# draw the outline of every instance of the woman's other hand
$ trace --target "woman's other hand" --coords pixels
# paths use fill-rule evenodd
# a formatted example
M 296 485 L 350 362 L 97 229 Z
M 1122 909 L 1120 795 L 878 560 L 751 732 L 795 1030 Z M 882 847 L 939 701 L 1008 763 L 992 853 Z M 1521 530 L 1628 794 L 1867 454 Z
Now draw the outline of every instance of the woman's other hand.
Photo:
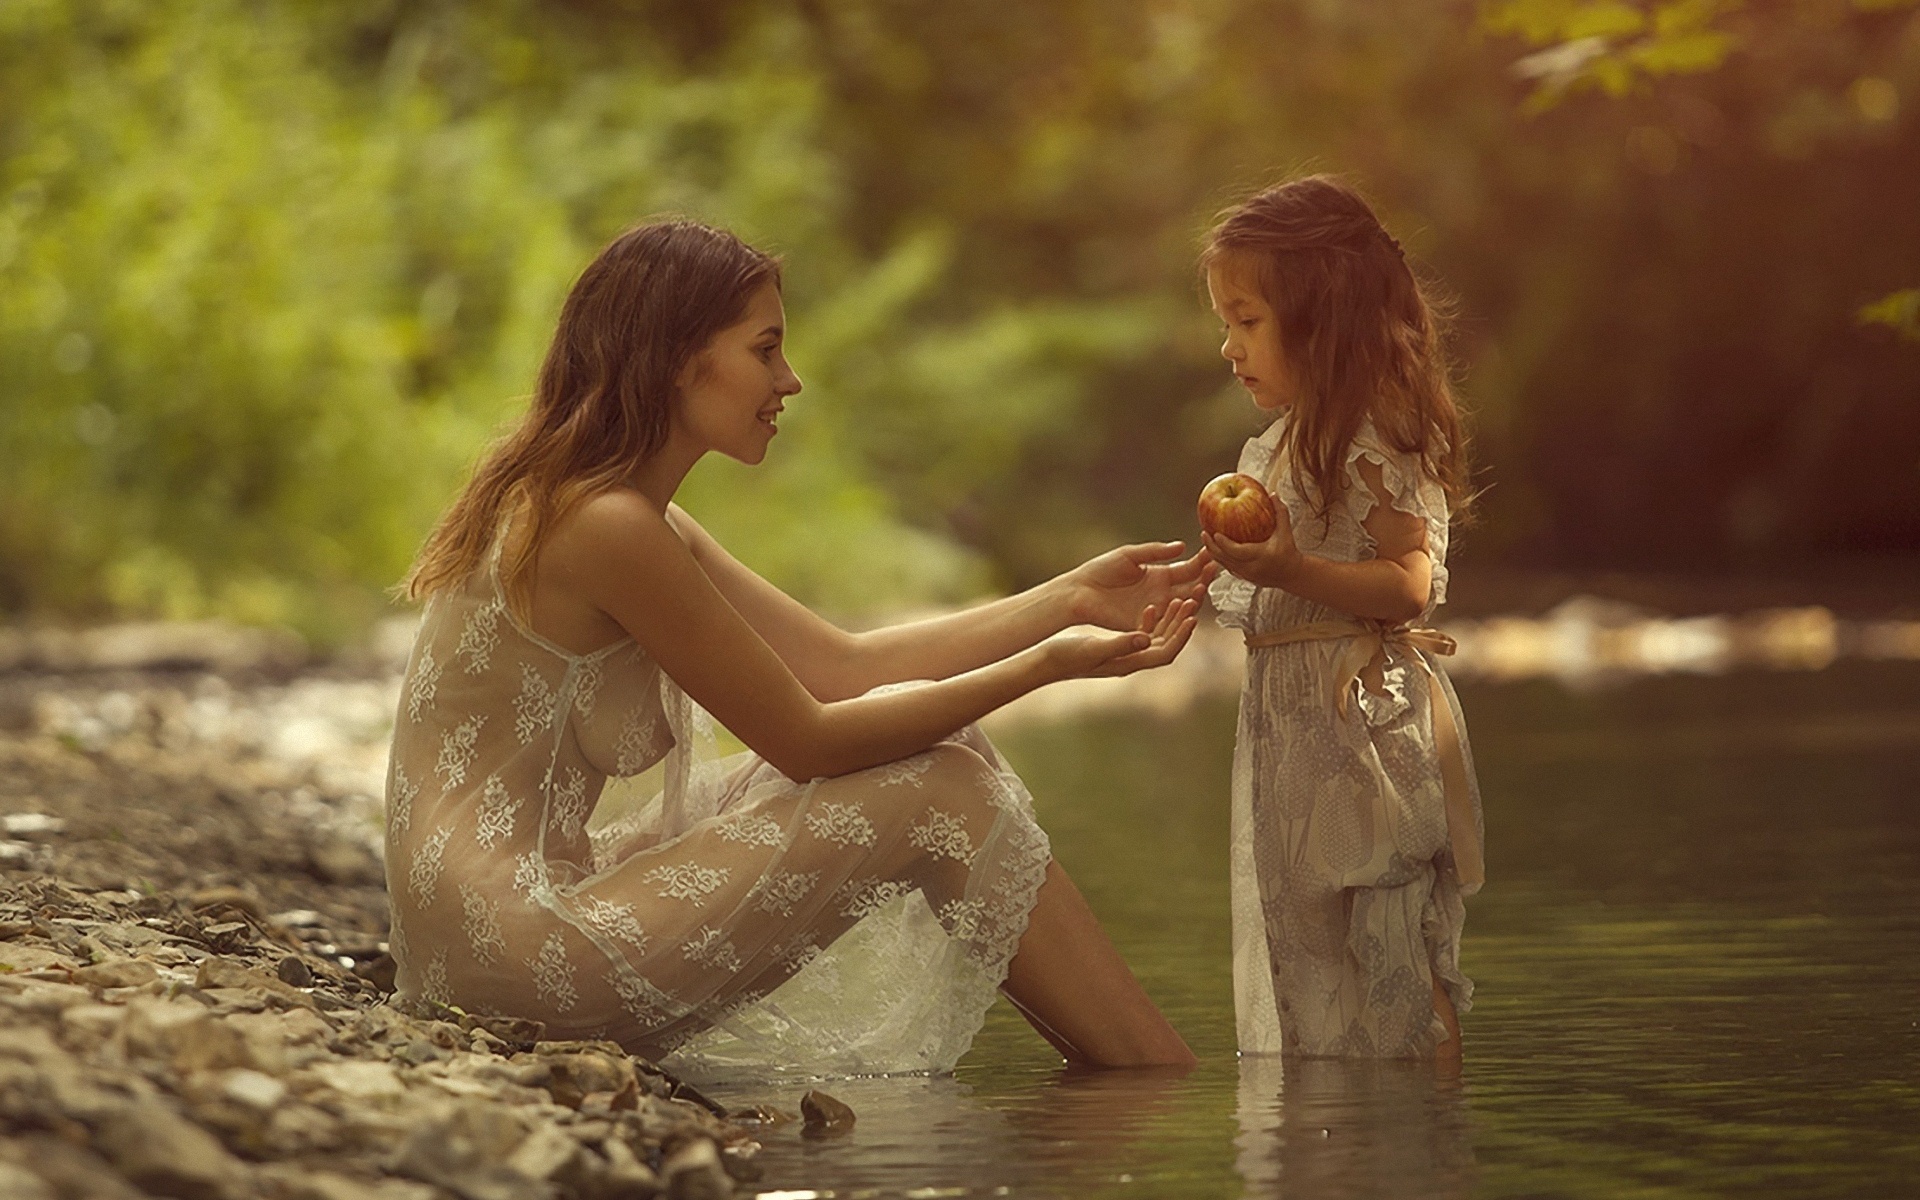
M 1276 505 L 1276 527 L 1266 542 L 1254 543 L 1237 542 L 1215 533 L 1202 533 L 1203 550 L 1217 560 L 1218 565 L 1235 575 L 1259 586 L 1288 588 L 1296 576 L 1303 556 L 1293 537 L 1289 513 L 1283 505 Z
M 1155 620 L 1180 601 L 1199 601 L 1219 568 L 1206 550 L 1177 562 L 1186 545 L 1177 541 L 1120 546 L 1092 559 L 1061 577 L 1070 591 L 1072 622 L 1123 631 L 1152 630 Z
M 1129 632 L 1097 632 L 1069 631 L 1054 636 L 1044 644 L 1048 659 L 1062 678 L 1124 675 L 1170 663 L 1186 645 L 1197 623 L 1198 599 L 1177 599 L 1163 607 L 1150 606 L 1142 613 L 1140 629 Z

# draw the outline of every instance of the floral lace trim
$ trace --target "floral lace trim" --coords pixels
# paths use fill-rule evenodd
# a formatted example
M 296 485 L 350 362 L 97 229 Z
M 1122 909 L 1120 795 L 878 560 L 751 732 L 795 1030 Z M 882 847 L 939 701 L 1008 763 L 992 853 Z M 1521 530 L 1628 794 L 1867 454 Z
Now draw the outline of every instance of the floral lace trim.
M 1408 456 L 1390 450 L 1378 441 L 1369 422 L 1348 450 L 1346 467 L 1349 478 L 1349 501 L 1366 552 L 1372 554 L 1376 546 L 1364 523 L 1370 517 L 1378 501 L 1360 474 L 1360 463 L 1364 460 L 1377 465 L 1392 508 L 1419 518 L 1426 528 L 1430 558 L 1433 564 L 1431 592 L 1427 609 L 1429 613 L 1445 602 L 1449 575 L 1446 558 L 1450 516 L 1440 484 L 1425 477 L 1416 466 L 1409 470 Z
M 992 802 L 1004 815 L 976 858 L 976 871 L 992 869 L 997 877 L 978 894 L 943 904 L 935 915 L 950 938 L 960 942 L 966 966 L 944 972 L 945 993 L 928 1006 L 943 1018 L 939 1036 L 919 1045 L 887 1047 L 892 1058 L 866 1057 L 854 1062 L 842 1046 L 796 1044 L 782 1039 L 760 1047 L 744 1046 L 749 1053 L 765 1049 L 765 1058 L 743 1067 L 738 1045 L 711 1058 L 694 1048 L 675 1051 L 672 1066 L 676 1071 L 696 1077 L 717 1078 L 759 1075 L 824 1078 L 871 1074 L 945 1073 L 973 1042 L 995 1000 L 1026 931 L 1052 856 L 1049 838 L 1034 819 L 1030 794 L 1012 771 L 996 770 L 991 774 Z M 813 962 L 826 953 L 809 943 L 790 948 L 797 967 L 832 965 Z M 730 1003 L 714 1018 L 739 1019 L 751 1007 Z M 930 1052 L 936 1057 L 908 1062 L 912 1054 Z

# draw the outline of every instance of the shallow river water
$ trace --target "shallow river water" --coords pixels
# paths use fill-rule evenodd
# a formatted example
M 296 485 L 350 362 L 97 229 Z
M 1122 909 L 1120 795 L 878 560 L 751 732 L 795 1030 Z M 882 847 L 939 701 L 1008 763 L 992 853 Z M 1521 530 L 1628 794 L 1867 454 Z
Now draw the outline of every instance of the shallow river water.
M 1398 1197 L 1504 1196 L 1699 1197 L 1743 1194 L 1856 1197 L 1915 1195 L 1920 1172 L 1920 667 L 1853 663 L 1818 672 L 1643 678 L 1606 691 L 1574 692 L 1552 682 L 1461 686 L 1485 794 L 1490 884 L 1470 905 L 1463 960 L 1479 989 L 1457 1078 L 1418 1064 L 1237 1060 L 1234 1052 L 1225 867 L 1232 701 L 1206 703 L 1177 718 L 1111 716 L 1009 729 L 997 740 L 1031 786 L 1056 852 L 1203 1065 L 1178 1079 L 1127 1073 L 1071 1076 L 1003 1000 L 954 1078 L 840 1081 L 826 1086 L 860 1114 L 851 1136 L 810 1141 L 791 1125 L 765 1135 L 766 1187 L 825 1196 Z M 717 1089 L 724 1100 L 796 1106 L 796 1094 Z

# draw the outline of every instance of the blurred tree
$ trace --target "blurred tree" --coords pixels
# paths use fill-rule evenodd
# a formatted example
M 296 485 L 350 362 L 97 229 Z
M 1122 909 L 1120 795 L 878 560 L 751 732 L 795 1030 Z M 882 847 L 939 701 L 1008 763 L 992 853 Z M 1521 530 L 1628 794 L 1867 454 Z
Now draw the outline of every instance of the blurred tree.
M 1300 167 L 1348 172 L 1459 299 L 1455 341 L 1494 489 L 1469 552 L 1526 562 L 1626 566 L 1899 551 L 1920 542 L 1920 359 L 1852 315 L 1920 274 L 1920 15 L 1914 3 L 1633 4 L 1290 0 L 1062 0 L 1013 8 L 983 0 L 549 0 L 395 0 L 321 7 L 282 0 L 34 0 L 0 6 L 0 553 L 0 607 L 13 611 L 219 613 L 342 633 L 371 613 L 486 438 L 517 410 L 571 277 L 604 239 L 645 213 L 674 209 L 725 223 L 788 254 L 794 360 L 808 384 L 767 467 L 703 463 L 686 499 L 741 555 L 812 602 L 857 613 L 1026 583 L 1118 538 L 1189 535 L 1194 493 L 1257 427 L 1257 414 L 1228 385 L 1192 265 L 1209 214 L 1242 192 Z

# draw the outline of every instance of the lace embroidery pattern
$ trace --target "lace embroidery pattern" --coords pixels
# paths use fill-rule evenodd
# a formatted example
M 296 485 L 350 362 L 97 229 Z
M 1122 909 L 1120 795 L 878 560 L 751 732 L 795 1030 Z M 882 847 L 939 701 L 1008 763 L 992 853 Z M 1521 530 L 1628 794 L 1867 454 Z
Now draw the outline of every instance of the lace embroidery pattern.
M 474 958 L 482 964 L 493 965 L 507 948 L 499 920 L 500 901 L 489 899 L 469 883 L 461 882 L 459 889 L 464 914 L 463 924 Z
M 833 897 L 842 902 L 840 914 L 858 920 L 867 917 L 913 889 L 897 881 L 870 878 L 848 882 Z
M 391 903 L 390 897 L 388 948 L 397 965 L 403 967 L 412 963 L 404 927 L 397 907 Z
M 465 659 L 465 671 L 469 674 L 478 674 L 488 669 L 493 651 L 499 646 L 501 638 L 497 626 L 505 609 L 504 602 L 497 597 L 473 610 L 464 626 L 456 648 L 456 658 Z
M 777 820 L 761 814 L 743 814 L 724 820 L 714 827 L 714 832 L 723 839 L 745 845 L 776 848 L 783 843 L 785 830 Z
M 585 921 L 606 936 L 627 942 L 639 953 L 645 953 L 648 938 L 638 923 L 631 904 L 615 904 L 599 897 L 591 897 L 581 915 Z
M 434 657 L 430 643 L 423 648 L 409 691 L 408 704 L 408 718 L 417 722 L 425 711 L 430 709 L 434 702 L 442 668 Z
M 591 719 L 603 677 L 602 664 L 598 658 L 583 660 L 579 666 L 574 695 L 574 707 L 582 719 Z
M 909 785 L 917 789 L 924 787 L 924 778 L 933 764 L 929 755 L 923 753 L 877 768 L 879 783 L 884 786 Z
M 970 866 L 976 851 L 963 819 L 938 809 L 928 809 L 926 824 L 913 826 L 909 834 L 909 841 L 915 846 L 939 857 L 948 857 Z
M 978 900 L 955 899 L 942 906 L 936 916 L 953 937 L 964 940 L 974 940 L 985 929 L 988 914 L 986 902 Z
M 557 714 L 557 697 L 545 678 L 531 664 L 522 662 L 522 689 L 514 702 L 516 734 L 523 745 L 529 744 L 552 724 Z
M 410 826 L 412 805 L 420 790 L 420 785 L 409 780 L 404 770 L 396 763 L 393 774 L 393 780 L 389 792 L 388 817 L 388 830 L 390 835 L 406 833 Z
M 730 940 L 726 938 L 722 930 L 702 925 L 700 930 L 686 942 L 682 949 L 683 955 L 688 959 L 731 974 L 739 973 L 745 967 Z
M 441 1005 L 451 1005 L 453 1001 L 448 975 L 447 950 L 443 947 L 435 951 L 423 974 L 422 989 L 425 999 Z
M 642 704 L 630 711 L 624 722 L 615 748 L 616 762 L 615 773 L 623 776 L 639 773 L 648 765 L 648 755 L 653 745 L 658 725 L 648 705 Z
M 552 894 L 550 873 L 546 860 L 534 851 L 529 851 L 517 857 L 513 882 L 514 890 L 523 894 L 527 904 L 544 903 Z
M 575 971 L 567 952 L 564 937 L 556 930 L 545 939 L 537 956 L 526 961 L 533 974 L 536 989 L 540 997 L 553 1005 L 556 1011 L 565 1012 L 571 1009 L 578 999 L 574 984 Z
M 588 813 L 588 804 L 585 794 L 585 775 L 575 767 L 567 767 L 564 781 L 554 786 L 551 827 L 570 840 L 581 836 Z
M 409 872 L 409 891 L 423 908 L 433 902 L 442 868 L 444 850 L 451 836 L 450 828 L 442 827 L 429 836 L 416 850 Z
M 774 872 L 768 876 L 761 891 L 758 907 L 761 911 L 777 914 L 784 917 L 792 917 L 795 906 L 811 892 L 819 881 L 821 871 L 807 872 Z
M 877 840 L 874 826 L 856 803 L 822 803 L 806 814 L 805 822 L 816 837 L 846 846 L 872 847 Z
M 663 898 L 697 901 L 723 886 L 731 875 L 730 869 L 702 867 L 696 864 L 677 864 L 679 865 L 657 867 L 642 877 L 644 881 L 664 884 L 658 894 Z
M 443 778 L 445 787 L 451 789 L 459 786 L 464 782 L 476 756 L 479 733 L 486 720 L 485 714 L 478 714 L 468 718 L 444 735 L 435 773 Z
M 483 848 L 491 850 L 497 841 L 511 839 L 515 824 L 515 814 L 524 802 L 510 796 L 498 776 L 489 776 L 477 809 L 476 839 Z
M 718 1025 L 732 1021 L 741 1014 L 766 998 L 767 993 L 762 991 L 745 991 L 726 1003 L 713 1013 L 709 1019 Z
M 821 948 L 813 942 L 811 938 L 804 935 L 776 949 L 775 954 L 776 960 L 795 974 L 823 954 Z
M 663 1002 L 665 996 L 649 985 L 618 971 L 611 971 L 603 977 L 621 1001 L 623 1009 L 645 1028 L 657 1028 L 671 1020 L 671 1013 Z

